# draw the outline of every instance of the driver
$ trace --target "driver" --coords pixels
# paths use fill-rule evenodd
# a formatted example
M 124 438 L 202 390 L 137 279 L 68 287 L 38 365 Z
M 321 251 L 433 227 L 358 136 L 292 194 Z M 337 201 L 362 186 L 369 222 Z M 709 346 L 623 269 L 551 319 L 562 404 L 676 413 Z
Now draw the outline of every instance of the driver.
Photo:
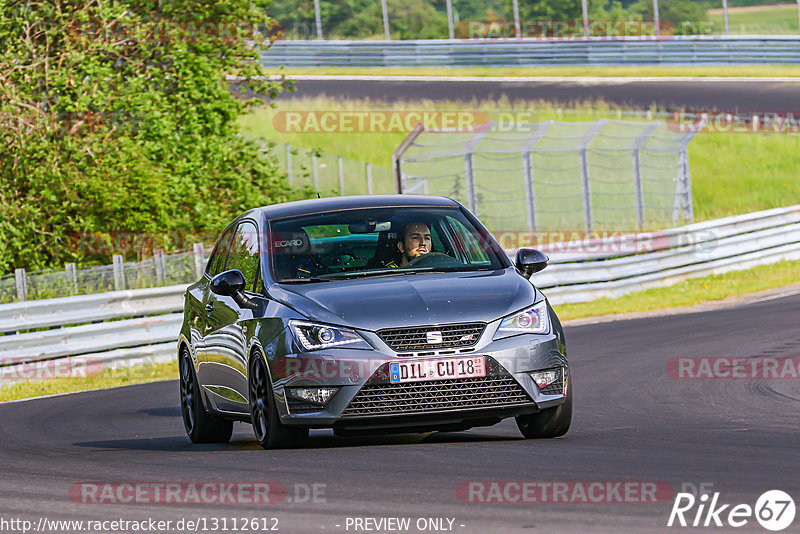
M 402 233 L 402 238 L 397 244 L 398 249 L 401 254 L 400 265 L 402 267 L 408 266 L 411 261 L 423 254 L 431 252 L 432 246 L 431 232 L 429 228 L 425 223 L 419 222 L 414 222 L 406 225 Z

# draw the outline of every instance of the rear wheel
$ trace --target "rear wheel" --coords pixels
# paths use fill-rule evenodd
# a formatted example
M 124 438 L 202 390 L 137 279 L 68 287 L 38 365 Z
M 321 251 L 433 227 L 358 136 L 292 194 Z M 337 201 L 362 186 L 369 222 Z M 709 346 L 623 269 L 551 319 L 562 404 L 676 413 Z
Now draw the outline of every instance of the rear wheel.
M 200 389 L 195 372 L 191 355 L 188 348 L 184 347 L 181 351 L 179 372 L 180 376 L 180 392 L 182 416 L 187 434 L 193 443 L 222 443 L 230 441 L 234 422 L 210 415 L 206 412 L 201 399 Z
M 248 381 L 250 414 L 255 436 L 260 445 L 266 449 L 289 448 L 301 447 L 305 445 L 309 432 L 308 428 L 283 425 L 280 421 L 271 384 L 265 363 L 261 356 L 257 354 L 252 359 Z
M 529 439 L 540 438 L 553 438 L 562 436 L 568 432 L 571 423 L 572 411 L 572 382 L 571 377 L 568 380 L 566 397 L 564 403 L 558 406 L 537 412 L 516 417 L 517 426 L 524 437 Z

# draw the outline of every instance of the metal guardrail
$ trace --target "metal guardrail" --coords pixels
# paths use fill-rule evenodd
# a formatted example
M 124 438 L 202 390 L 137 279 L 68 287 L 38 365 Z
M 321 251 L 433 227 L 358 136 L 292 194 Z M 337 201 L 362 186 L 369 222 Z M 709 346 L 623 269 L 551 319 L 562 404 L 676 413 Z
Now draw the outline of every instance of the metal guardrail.
M 759 64 L 800 64 L 800 36 L 673 36 L 658 40 L 627 39 L 612 40 L 605 38 L 565 41 L 524 40 L 470 40 L 466 39 L 394 41 L 277 41 L 262 54 L 261 63 L 266 67 L 344 67 L 421 67 L 494 66 L 498 67 L 571 65 L 577 66 L 660 65 L 736 65 Z
M 646 253 L 612 251 L 584 254 L 575 251 L 559 252 L 558 247 L 570 247 L 570 242 L 548 245 L 553 262 L 549 269 L 533 276 L 533 282 L 543 290 L 553 304 L 586 301 L 603 297 L 615 297 L 633 291 L 677 283 L 687 278 L 749 268 L 782 260 L 800 260 L 800 205 L 699 223 L 663 231 L 619 237 L 614 239 L 640 246 L 651 246 Z M 38 377 L 37 366 L 57 365 L 62 372 L 93 366 L 97 369 L 176 360 L 177 354 L 176 342 L 182 318 L 183 296 L 186 285 L 125 291 L 0 305 L 0 331 L 10 332 L 56 327 L 62 328 L 0 336 L 0 384 Z

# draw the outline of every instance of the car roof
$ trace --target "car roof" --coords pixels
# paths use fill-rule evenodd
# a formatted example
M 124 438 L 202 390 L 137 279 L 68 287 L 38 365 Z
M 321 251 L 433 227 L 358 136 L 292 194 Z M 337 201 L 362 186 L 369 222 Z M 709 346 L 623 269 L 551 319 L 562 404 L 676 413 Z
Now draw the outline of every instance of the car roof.
M 277 219 L 286 217 L 342 210 L 364 208 L 397 207 L 460 207 L 459 203 L 449 198 L 440 196 L 406 195 L 364 195 L 360 196 L 328 197 L 282 203 L 253 209 L 242 216 L 256 217 L 260 215 L 267 219 Z

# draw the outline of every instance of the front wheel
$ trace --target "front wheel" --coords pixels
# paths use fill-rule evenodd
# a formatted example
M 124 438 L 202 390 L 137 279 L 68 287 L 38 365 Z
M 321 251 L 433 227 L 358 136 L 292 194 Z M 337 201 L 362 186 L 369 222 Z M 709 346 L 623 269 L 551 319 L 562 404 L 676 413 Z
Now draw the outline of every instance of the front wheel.
M 255 436 L 260 445 L 266 449 L 291 448 L 302 447 L 307 442 L 309 428 L 285 426 L 280 421 L 266 365 L 262 357 L 257 354 L 252 359 L 248 380 L 249 402 L 252 424 Z
M 200 390 L 191 355 L 185 346 L 181 351 L 179 372 L 180 376 L 180 393 L 182 417 L 187 434 L 193 443 L 225 443 L 230 440 L 233 428 L 233 422 L 210 415 L 206 412 L 202 402 Z
M 568 376 L 567 391 L 564 404 L 531 414 L 527 414 L 516 417 L 517 426 L 524 437 L 528 439 L 541 438 L 553 438 L 565 435 L 569 429 L 571 423 L 572 411 L 572 378 Z

